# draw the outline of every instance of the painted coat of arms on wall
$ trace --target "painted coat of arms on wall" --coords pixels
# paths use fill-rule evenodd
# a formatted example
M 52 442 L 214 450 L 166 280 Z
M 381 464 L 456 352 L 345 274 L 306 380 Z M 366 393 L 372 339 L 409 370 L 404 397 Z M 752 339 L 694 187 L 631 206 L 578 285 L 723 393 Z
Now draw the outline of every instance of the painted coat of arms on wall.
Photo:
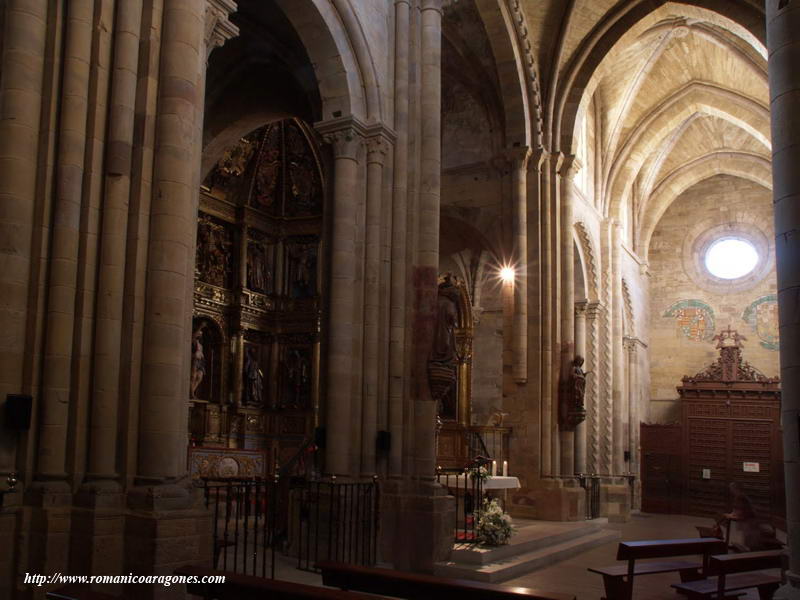
M 664 312 L 663 316 L 675 319 L 678 333 L 693 341 L 708 341 L 713 338 L 715 330 L 715 322 L 714 311 L 708 304 L 696 299 L 689 299 L 679 301 L 671 306 Z
M 770 294 L 757 299 L 748 306 L 744 311 L 741 318 L 748 324 L 759 337 L 761 346 L 769 350 L 777 351 L 779 348 L 779 327 L 777 298 L 775 294 Z

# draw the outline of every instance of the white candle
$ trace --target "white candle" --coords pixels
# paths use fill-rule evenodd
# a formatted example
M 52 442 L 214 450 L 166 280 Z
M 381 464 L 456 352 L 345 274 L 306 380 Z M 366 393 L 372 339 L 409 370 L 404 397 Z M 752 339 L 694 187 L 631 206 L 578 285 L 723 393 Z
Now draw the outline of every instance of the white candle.
M 503 463 L 503 477 L 507 477 L 508 475 L 508 461 L 504 460 Z
M 492 462 L 492 467 L 491 474 L 492 476 L 496 476 L 497 474 L 497 462 L 498 461 L 494 460 Z

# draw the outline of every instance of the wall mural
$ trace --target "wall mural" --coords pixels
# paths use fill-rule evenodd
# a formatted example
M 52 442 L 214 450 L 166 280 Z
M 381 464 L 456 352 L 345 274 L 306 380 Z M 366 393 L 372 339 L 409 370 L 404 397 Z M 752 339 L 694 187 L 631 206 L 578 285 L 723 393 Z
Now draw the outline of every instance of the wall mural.
M 757 299 L 748 306 L 742 314 L 742 318 L 752 329 L 758 336 L 760 340 L 760 345 L 766 349 L 775 351 L 779 350 L 779 326 L 777 297 L 774 293 Z
M 312 434 L 318 402 L 319 345 L 322 316 L 320 251 L 323 233 L 324 180 L 317 135 L 299 119 L 288 119 L 271 123 L 243 137 L 223 155 L 201 186 L 197 230 L 193 335 L 191 344 L 190 425 L 193 473 L 243 474 L 239 454 L 229 461 L 227 451 L 258 451 L 266 460 L 253 463 L 243 472 L 262 471 L 292 456 Z M 213 447 L 226 451 L 212 454 L 200 452 Z
M 686 299 L 675 303 L 664 312 L 663 317 L 675 319 L 678 333 L 690 340 L 700 342 L 709 341 L 714 337 L 715 329 L 715 318 L 713 309 L 707 304 L 698 299 Z

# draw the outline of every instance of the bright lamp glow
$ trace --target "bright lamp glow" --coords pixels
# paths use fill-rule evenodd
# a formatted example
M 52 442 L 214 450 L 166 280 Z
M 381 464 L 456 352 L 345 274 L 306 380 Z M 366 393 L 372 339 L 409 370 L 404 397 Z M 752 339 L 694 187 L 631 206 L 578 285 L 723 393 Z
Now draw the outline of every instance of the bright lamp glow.
M 515 277 L 515 272 L 514 267 L 506 266 L 501 269 L 500 274 L 501 279 L 505 282 L 512 282 Z
M 711 274 L 722 279 L 736 279 L 744 276 L 753 271 L 759 260 L 758 252 L 750 242 L 736 238 L 723 238 L 713 243 L 705 253 L 705 266 Z

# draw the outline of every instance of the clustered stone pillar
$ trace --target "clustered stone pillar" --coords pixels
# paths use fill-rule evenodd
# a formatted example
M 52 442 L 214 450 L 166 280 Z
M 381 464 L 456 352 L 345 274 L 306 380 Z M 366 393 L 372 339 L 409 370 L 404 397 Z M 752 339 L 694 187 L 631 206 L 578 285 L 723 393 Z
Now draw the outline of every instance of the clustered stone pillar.
M 796 0 L 766 0 L 768 61 L 771 106 L 773 191 L 775 214 L 776 256 L 778 287 L 781 377 L 782 385 L 782 418 L 784 442 L 784 460 L 788 539 L 790 562 L 787 577 L 789 584 L 777 593 L 776 597 L 800 599 L 800 321 L 797 317 L 800 312 L 800 186 L 800 171 L 796 168 L 800 161 L 800 130 L 797 125 L 800 108 L 800 78 L 797 66 L 800 55 L 800 3 Z
M 317 129 L 332 146 L 334 155 L 332 225 L 329 339 L 326 418 L 326 470 L 333 475 L 349 475 L 353 463 L 351 453 L 351 407 L 353 352 L 353 312 L 356 262 L 355 235 L 357 204 L 354 200 L 359 178 L 359 148 L 363 143 L 362 126 L 350 118 L 318 124 Z
M 587 360 L 587 302 L 576 302 L 574 315 L 575 321 L 575 354 Z M 578 424 L 575 431 L 575 473 L 586 473 L 586 464 L 587 424 L 585 420 Z M 588 410 L 589 391 L 589 386 L 587 385 L 584 402 Z M 588 361 L 584 365 L 584 370 L 589 370 Z

